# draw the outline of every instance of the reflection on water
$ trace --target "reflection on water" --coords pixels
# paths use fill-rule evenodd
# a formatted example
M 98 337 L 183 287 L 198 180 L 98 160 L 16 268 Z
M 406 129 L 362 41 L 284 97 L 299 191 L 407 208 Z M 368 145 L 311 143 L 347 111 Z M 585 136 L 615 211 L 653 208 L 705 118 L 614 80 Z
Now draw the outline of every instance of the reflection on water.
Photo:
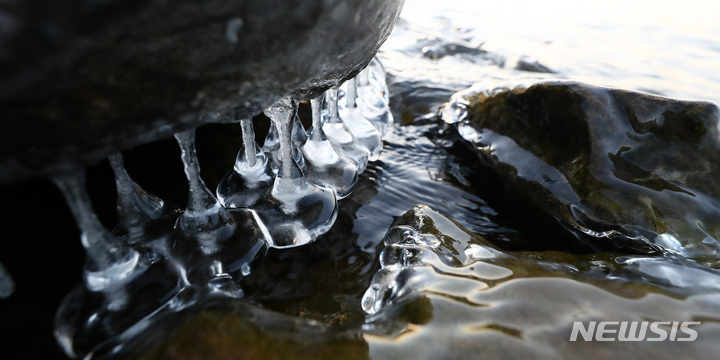
M 717 312 L 720 308 L 720 274 L 687 261 L 665 259 L 616 257 L 611 254 L 576 255 L 558 252 L 505 252 L 494 247 L 481 236 L 469 232 L 450 219 L 425 206 L 418 206 L 401 216 L 385 238 L 386 247 L 379 257 L 383 267 L 375 276 L 363 299 L 363 307 L 377 319 L 373 326 L 380 327 L 394 315 L 381 313 L 401 305 L 404 301 L 420 294 L 429 298 L 432 305 L 433 319 L 424 326 L 409 325 L 383 336 L 393 336 L 396 342 L 388 343 L 384 338 L 368 337 L 373 358 L 466 358 L 478 352 L 492 358 L 572 358 L 593 353 L 595 357 L 618 356 L 622 358 L 675 355 L 696 358 L 712 357 L 718 348 L 714 340 L 720 333 Z M 697 325 L 698 341 L 691 343 L 618 343 L 608 349 L 593 343 L 567 341 L 575 321 L 702 321 L 702 325 Z
M 562 0 L 538 1 L 525 0 L 495 1 L 452 0 L 440 2 L 425 0 L 407 0 L 402 16 L 391 37 L 381 51 L 382 59 L 391 75 L 399 79 L 438 85 L 458 91 L 478 81 L 503 80 L 522 78 L 560 78 L 577 80 L 599 85 L 642 91 L 688 100 L 706 100 L 720 104 L 720 24 L 715 20 L 720 11 L 720 3 L 710 0 L 695 0 L 684 2 L 640 0 L 629 2 L 619 0 L 575 2 Z M 487 51 L 483 56 L 461 54 L 424 62 L 421 49 L 427 46 L 436 47 L 442 44 L 450 44 Z M 515 70 L 518 59 L 524 57 L 533 58 L 556 73 L 542 74 Z M 500 66 L 487 66 L 497 62 Z
M 433 114 L 450 93 L 465 89 L 475 82 L 513 84 L 549 79 L 569 79 L 686 99 L 720 102 L 720 27 L 714 18 L 720 11 L 719 3 L 699 0 L 686 3 L 647 1 L 624 2 L 612 0 L 587 2 L 514 0 L 502 2 L 452 0 L 440 3 L 423 0 L 409 0 L 395 31 L 380 53 L 388 71 L 395 115 L 407 125 L 394 140 L 406 148 L 415 147 L 407 167 L 418 169 L 409 180 L 398 171 L 379 191 L 376 201 L 357 213 L 384 213 L 398 217 L 405 197 L 430 207 L 417 208 L 397 220 L 385 239 L 386 248 L 380 255 L 381 267 L 364 297 L 363 308 L 372 315 L 366 329 L 372 359 L 407 358 L 575 358 L 582 356 L 597 358 L 713 358 L 718 350 L 720 295 L 718 272 L 685 259 L 601 253 L 573 254 L 572 241 L 553 221 L 503 187 L 503 180 L 477 166 L 443 136 L 441 128 L 427 128 L 419 138 L 408 136 L 432 122 Z M 573 321 L 605 321 L 702 321 L 697 342 L 569 342 Z M 401 308 L 410 306 L 409 299 L 420 299 L 430 303 L 432 317 L 422 325 L 393 322 Z M 399 176 L 408 183 L 390 197 L 392 185 Z M 422 145 L 429 140 L 435 155 L 422 159 Z M 386 165 L 403 158 L 390 150 L 382 160 Z

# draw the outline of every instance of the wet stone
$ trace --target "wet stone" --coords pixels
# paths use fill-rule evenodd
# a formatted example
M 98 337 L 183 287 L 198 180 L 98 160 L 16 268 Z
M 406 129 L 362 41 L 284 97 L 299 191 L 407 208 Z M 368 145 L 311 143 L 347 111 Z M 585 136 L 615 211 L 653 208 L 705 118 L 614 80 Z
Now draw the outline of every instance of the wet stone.
M 454 124 L 459 134 L 471 144 L 483 162 L 507 180 L 512 187 L 544 211 L 560 220 L 591 248 L 650 254 L 662 252 L 681 255 L 714 263 L 720 248 L 717 235 L 720 230 L 720 188 L 715 180 L 720 176 L 720 134 L 718 130 L 719 110 L 712 103 L 675 100 L 641 93 L 605 88 L 574 82 L 548 82 L 525 87 L 491 89 L 482 84 L 456 94 L 442 111 L 443 120 Z

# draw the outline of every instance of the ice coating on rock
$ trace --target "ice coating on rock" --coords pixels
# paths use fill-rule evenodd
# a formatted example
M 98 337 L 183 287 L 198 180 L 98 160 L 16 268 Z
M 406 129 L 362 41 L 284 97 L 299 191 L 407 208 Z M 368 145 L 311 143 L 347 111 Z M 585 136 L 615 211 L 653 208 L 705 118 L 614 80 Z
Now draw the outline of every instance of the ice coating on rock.
M 241 119 L 243 146 L 237 156 L 234 166 L 219 183 L 216 191 L 218 199 L 225 208 L 249 208 L 268 192 L 273 182 L 273 174 L 265 154 L 260 148 L 255 141 L 252 118 Z
M 346 98 L 347 102 L 346 106 L 339 110 L 339 116 L 353 135 L 358 145 L 365 148 L 369 152 L 368 161 L 376 161 L 379 157 L 383 145 L 381 135 L 377 128 L 363 116 L 362 109 L 358 107 L 356 100 L 357 96 L 355 79 L 348 80 Z
M 0 299 L 5 299 L 12 295 L 15 289 L 15 284 L 12 278 L 8 272 L 5 268 L 1 262 L 0 264 Z
M 265 223 L 269 225 L 268 229 L 272 237 L 272 247 L 290 247 L 299 246 L 314 241 L 318 237 L 328 231 L 334 222 L 337 215 L 337 201 L 334 191 L 328 188 L 308 183 L 293 156 L 293 128 L 297 104 L 291 99 L 286 97 L 265 110 L 265 114 L 270 117 L 278 131 L 280 142 L 277 157 L 280 161 L 280 166 L 270 194 L 269 198 L 257 207 L 258 213 Z
M 302 151 L 307 163 L 306 179 L 312 183 L 329 187 L 335 190 L 338 200 L 342 199 L 350 194 L 358 178 L 358 170 L 356 165 L 351 161 L 343 157 L 333 146 L 324 134 L 322 123 L 321 107 L 324 95 L 311 100 L 312 114 L 312 127 L 310 130 L 309 138 L 302 147 Z
M 355 137 L 345 124 L 340 118 L 338 104 L 338 88 L 330 88 L 325 95 L 325 104 L 327 116 L 323 123 L 323 130 L 326 136 L 331 143 L 340 153 L 344 157 L 355 163 L 359 173 L 363 172 L 367 166 L 369 155 L 369 150 L 363 146 L 359 145 Z
M 108 158 L 114 172 L 117 192 L 117 211 L 118 219 L 117 230 L 122 234 L 127 234 L 126 242 L 132 244 L 149 242 L 156 239 L 164 234 L 154 233 L 152 227 L 160 220 L 172 217 L 174 211 L 165 206 L 164 201 L 141 188 L 129 175 L 124 166 L 123 156 L 119 153 L 115 153 Z

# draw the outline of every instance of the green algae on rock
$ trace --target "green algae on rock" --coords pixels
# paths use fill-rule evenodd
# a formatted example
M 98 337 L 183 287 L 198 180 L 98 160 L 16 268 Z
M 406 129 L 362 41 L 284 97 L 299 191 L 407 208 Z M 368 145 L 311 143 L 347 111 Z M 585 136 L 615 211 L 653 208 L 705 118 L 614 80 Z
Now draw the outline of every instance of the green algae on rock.
M 514 188 L 543 210 L 569 226 L 582 240 L 598 250 L 615 250 L 650 254 L 660 251 L 680 254 L 711 263 L 717 261 L 720 211 L 720 186 L 716 181 L 720 176 L 720 134 L 718 130 L 720 111 L 712 103 L 675 100 L 636 92 L 599 87 L 576 82 L 546 82 L 533 85 L 491 89 L 482 83 L 456 94 L 441 112 L 444 120 L 455 124 L 460 134 L 474 146 L 483 161 L 511 183 Z

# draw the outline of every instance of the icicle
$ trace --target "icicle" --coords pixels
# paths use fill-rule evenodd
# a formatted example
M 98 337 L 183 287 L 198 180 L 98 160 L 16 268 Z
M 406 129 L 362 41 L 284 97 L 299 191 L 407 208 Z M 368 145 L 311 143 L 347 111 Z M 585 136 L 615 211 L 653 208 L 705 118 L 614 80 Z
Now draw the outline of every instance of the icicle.
M 266 195 L 273 183 L 273 174 L 268 164 L 268 160 L 265 154 L 259 147 L 255 141 L 252 118 L 241 119 L 243 146 L 239 152 L 233 167 L 220 182 L 216 190 L 217 196 L 222 205 L 228 208 L 250 208 L 262 197 Z
M 123 307 L 127 297 L 123 287 L 146 269 L 146 265 L 140 261 L 139 253 L 112 235 L 100 222 L 93 211 L 89 197 L 85 189 L 85 170 L 78 170 L 52 179 L 62 192 L 74 216 L 81 231 L 81 240 L 87 254 L 84 275 L 86 286 L 90 291 L 103 292 L 108 296 L 108 300 L 115 303 L 115 307 Z
M 292 134 L 294 148 L 299 149 L 305 144 L 308 139 L 307 131 L 306 132 L 298 114 L 296 113 L 293 117 L 293 136 Z
M 311 185 L 307 184 L 293 154 L 293 138 L 292 133 L 294 122 L 294 101 L 287 99 L 283 99 L 282 103 L 277 103 L 266 110 L 266 114 L 271 118 L 276 129 L 278 130 L 279 142 L 278 152 L 276 157 L 280 162 L 278 174 L 273 189 L 273 195 L 278 198 L 281 197 L 291 197 L 312 191 Z M 284 206 L 289 213 L 296 212 L 296 204 L 292 201 L 288 201 Z
M 301 150 L 303 146 L 306 142 L 308 138 L 307 134 L 303 126 L 297 113 L 297 111 L 293 117 L 292 140 L 292 155 L 299 167 L 303 172 L 306 170 L 306 162 Z
M 325 134 L 328 139 L 335 148 L 339 150 L 342 156 L 355 163 L 358 169 L 358 173 L 362 173 L 365 169 L 368 162 L 369 152 L 366 147 L 359 146 L 354 136 L 347 127 L 344 122 L 340 119 L 338 107 L 338 88 L 330 88 L 325 95 L 325 104 L 327 109 L 328 115 L 327 121 L 325 121 L 322 127 Z
M 265 110 L 265 114 L 270 117 L 278 132 L 280 144 L 277 155 L 280 162 L 279 170 L 268 199 L 257 210 L 264 223 L 270 225 L 268 229 L 272 237 L 273 247 L 290 247 L 299 246 L 314 241 L 318 237 L 328 231 L 334 222 L 337 215 L 337 202 L 334 191 L 326 187 L 312 185 L 308 183 L 293 156 L 293 130 L 297 105 L 292 99 L 286 97 Z
M 247 164 L 247 168 L 251 168 L 255 167 L 258 159 L 256 157 L 258 153 L 257 148 L 258 147 L 255 141 L 255 137 L 253 125 L 252 118 L 245 118 L 241 120 L 242 133 L 242 137 L 244 145 L 245 155 L 245 159 Z
M 206 253 L 213 253 L 217 251 L 217 242 L 225 239 L 235 229 L 231 218 L 215 197 L 209 190 L 200 176 L 200 171 L 195 148 L 195 134 L 194 130 L 174 134 L 182 152 L 182 158 L 187 179 L 189 183 L 189 198 L 186 210 L 178 220 L 178 225 L 186 235 L 197 238 L 202 244 L 201 250 Z
M 387 86 L 386 76 L 386 72 L 384 67 L 380 61 L 377 56 L 372 59 L 370 63 L 366 69 L 368 74 L 368 83 L 372 85 L 380 91 L 381 96 L 386 104 L 389 105 L 389 90 Z
M 271 165 L 273 172 L 277 173 L 280 166 L 280 160 L 276 157 L 279 153 L 280 141 L 276 124 L 272 121 L 269 128 L 269 131 L 264 143 L 263 150 L 268 154 L 272 160 Z M 293 133 L 292 140 L 293 144 L 292 155 L 301 170 L 304 170 L 306 165 L 302 154 L 299 150 L 308 138 L 298 116 L 294 116 L 293 123 Z
M 369 151 L 368 161 L 374 161 L 378 159 L 383 145 L 380 133 L 374 125 L 364 118 L 361 111 L 357 106 L 356 99 L 356 80 L 352 79 L 347 82 L 347 92 L 346 96 L 347 106 L 339 110 L 339 116 L 353 135 L 360 146 L 364 147 Z
M 317 141 L 321 141 L 328 140 L 323 130 L 322 106 L 325 98 L 325 94 L 321 94 L 321 95 L 311 100 L 312 127 L 310 131 L 309 140 Z
M 187 277 L 191 283 L 206 285 L 214 292 L 220 292 L 226 296 L 237 297 L 242 295 L 242 291 L 236 286 L 236 282 L 243 278 L 253 262 L 265 255 L 269 240 L 260 229 L 266 228 L 253 213 L 243 210 L 229 211 L 222 207 L 219 202 L 207 188 L 200 176 L 200 168 L 198 164 L 194 141 L 194 130 L 174 134 L 182 151 L 182 157 L 187 178 L 190 185 L 188 206 L 185 212 L 178 220 L 176 227 L 175 251 L 183 261 L 187 270 Z M 263 163 L 256 161 L 256 166 Z
M 178 280 L 178 270 L 171 265 L 177 264 L 164 258 L 169 254 L 166 244 L 142 247 L 142 255 L 151 255 L 162 246 L 162 257 L 150 256 L 155 261 L 149 261 L 123 240 L 115 237 L 105 229 L 93 212 L 90 199 L 85 189 L 85 171 L 74 171 L 53 179 L 64 195 L 81 231 L 81 238 L 87 254 L 84 272 L 85 286 L 76 288 L 64 299 L 57 312 L 55 320 L 55 336 L 63 350 L 72 358 L 83 358 L 98 345 L 121 335 L 130 328 L 148 326 L 147 319 L 177 294 L 183 286 Z M 162 202 L 144 193 L 137 193 L 139 188 L 129 177 L 122 165 L 122 158 L 117 155 L 110 158 L 115 171 L 120 202 L 118 206 L 120 221 L 149 217 L 156 213 L 162 215 Z M 136 225 L 141 227 L 135 234 L 144 232 L 142 225 Z
M 322 125 L 321 110 L 323 95 L 311 100 L 313 125 L 310 131 L 310 139 L 303 145 L 302 150 L 304 155 L 307 160 L 307 173 L 306 177 L 310 182 L 332 188 L 336 193 L 338 199 L 342 199 L 349 195 L 358 179 L 358 170 L 356 164 L 341 156 L 328 140 L 324 133 Z
M 0 262 L 0 299 L 5 299 L 12 295 L 15 289 L 15 284 L 12 278 L 3 265 Z
M 394 124 L 394 120 L 389 107 L 388 91 L 384 76 L 384 71 L 378 60 L 374 58 L 367 68 L 360 72 L 358 76 L 357 87 L 357 103 L 364 117 L 374 125 L 380 132 L 383 139 L 387 138 L 393 130 Z
M 117 153 L 110 156 L 109 160 L 114 172 L 118 198 L 117 203 L 118 227 L 121 233 L 127 233 L 127 242 L 131 244 L 149 242 L 165 235 L 149 229 L 154 225 L 163 225 L 172 220 L 173 211 L 167 208 L 161 199 L 147 192 L 134 182 L 125 169 L 122 155 Z

